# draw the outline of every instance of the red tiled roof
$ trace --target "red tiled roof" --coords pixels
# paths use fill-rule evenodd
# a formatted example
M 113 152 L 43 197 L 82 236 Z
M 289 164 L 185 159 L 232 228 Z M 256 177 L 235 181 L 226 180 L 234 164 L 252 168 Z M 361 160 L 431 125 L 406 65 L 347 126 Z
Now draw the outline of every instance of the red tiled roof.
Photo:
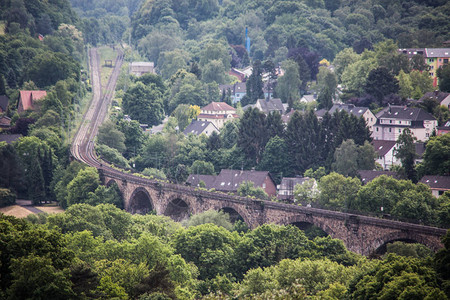
M 236 109 L 224 102 L 211 102 L 211 103 L 201 109 L 201 110 L 214 111 L 228 111 L 233 110 L 231 111 L 236 111 Z
M 30 109 L 32 110 L 34 107 L 34 102 L 46 96 L 48 92 L 44 91 L 36 91 L 32 90 L 34 91 L 20 91 L 20 99 L 24 111 Z

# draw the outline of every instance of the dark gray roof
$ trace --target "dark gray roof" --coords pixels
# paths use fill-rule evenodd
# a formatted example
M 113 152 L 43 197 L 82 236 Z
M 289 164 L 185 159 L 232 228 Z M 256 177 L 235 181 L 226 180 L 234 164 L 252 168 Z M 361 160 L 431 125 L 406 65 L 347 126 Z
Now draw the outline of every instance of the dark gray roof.
M 421 102 L 428 98 L 431 98 L 437 100 L 440 104 L 448 95 L 449 97 L 450 93 L 447 93 L 439 91 L 434 91 L 432 92 L 427 92 L 418 100 Z
M 9 144 L 16 141 L 23 136 L 21 135 L 23 134 L 3 134 L 1 135 L 0 136 L 0 142 L 7 142 Z
M 1 107 L 2 111 L 6 111 L 9 103 L 9 98 L 7 96 L 3 95 L 1 95 L 0 98 L 0 109 Z
M 392 177 L 396 179 L 400 179 L 400 178 L 396 172 L 390 171 L 384 171 L 364 170 L 359 170 L 358 172 L 360 176 L 362 183 L 362 184 L 366 184 L 370 182 L 376 178 L 380 176 L 385 175 Z
M 219 191 L 232 192 L 237 191 L 239 185 L 245 181 L 249 181 L 253 182 L 255 187 L 262 187 L 265 180 L 268 175 L 272 179 L 268 171 L 238 170 L 222 169 L 219 175 L 215 176 L 209 175 L 197 175 L 193 174 L 189 175 L 187 182 L 189 184 L 196 186 L 200 180 L 203 180 L 207 189 L 213 188 Z
M 350 114 L 352 114 L 356 116 L 356 117 L 360 117 L 369 109 L 366 107 L 356 107 L 355 105 L 351 104 L 334 104 L 329 111 L 329 114 L 333 114 L 337 111 L 341 111 L 343 110 Z
M 450 56 L 450 48 L 425 48 L 426 56 L 431 58 L 434 57 L 441 57 L 441 58 L 445 57 L 449 58 Z
M 246 93 L 246 83 L 244 82 L 239 82 L 234 85 L 234 89 L 233 94 L 238 93 Z
M 417 54 L 423 55 L 425 58 L 425 48 L 405 48 L 403 49 L 398 49 L 398 52 L 406 55 L 410 58 Z
M 328 111 L 325 109 L 321 109 L 316 111 L 315 113 L 318 118 L 323 118 L 323 117 L 327 112 L 331 115 L 335 113 L 337 111 L 345 111 L 350 114 L 354 115 L 359 118 L 360 117 L 368 110 L 370 110 L 366 107 L 358 107 L 352 104 L 334 104 Z
M 281 113 L 279 114 L 284 114 L 284 107 L 281 101 L 281 99 L 277 98 L 273 98 L 269 100 L 263 99 L 258 99 L 257 102 L 261 107 L 262 111 L 267 114 L 273 111 L 277 111 Z
M 387 153 L 396 145 L 396 141 L 384 140 L 373 140 L 372 143 L 373 146 L 375 151 L 379 156 L 383 156 Z
M 422 178 L 419 182 L 423 183 L 429 186 L 430 186 L 431 189 L 450 190 L 450 176 L 443 176 L 431 175 L 427 175 L 423 177 Z
M 216 176 L 212 175 L 206 175 L 194 174 L 190 174 L 186 182 L 188 185 L 195 186 L 199 186 L 200 181 L 202 181 L 205 183 L 205 187 L 207 188 L 211 188 L 213 185 Z
M 315 115 L 319 118 L 323 118 L 323 117 L 328 111 L 325 109 L 320 109 L 316 111 L 315 110 Z
M 403 106 L 388 106 L 376 114 L 378 120 L 381 118 L 394 119 L 409 120 L 413 121 L 436 120 L 432 115 L 420 108 L 409 107 Z
M 217 129 L 215 125 L 208 121 L 201 121 L 193 120 L 186 128 L 183 132 L 186 136 L 187 135 L 191 133 L 197 135 L 204 133 L 204 131 L 208 126 L 210 124 L 216 129 Z

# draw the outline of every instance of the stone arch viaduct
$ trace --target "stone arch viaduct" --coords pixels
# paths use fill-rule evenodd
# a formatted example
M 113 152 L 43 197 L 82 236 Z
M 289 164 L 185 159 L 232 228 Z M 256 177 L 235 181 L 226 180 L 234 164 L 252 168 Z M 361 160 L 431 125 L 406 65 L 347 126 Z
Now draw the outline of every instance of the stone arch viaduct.
M 400 240 L 417 242 L 425 245 L 435 251 L 443 247 L 440 238 L 446 233 L 445 229 L 396 221 L 320 209 L 260 200 L 214 192 L 210 192 L 196 188 L 150 180 L 127 174 L 115 172 L 108 172 L 108 169 L 100 168 L 100 173 L 104 184 L 109 185 L 116 183 L 122 193 L 125 209 L 132 213 L 146 213 L 153 210 L 159 215 L 165 215 L 179 221 L 189 216 L 209 210 L 223 210 L 236 213 L 251 229 L 265 223 L 283 224 L 312 224 L 320 228 L 333 238 L 342 239 L 348 250 L 368 256 L 389 242 Z
M 180 220 L 194 214 L 213 209 L 231 212 L 241 217 L 251 229 L 265 223 L 286 224 L 312 224 L 319 227 L 332 237 L 341 239 L 349 250 L 368 256 L 386 243 L 397 240 L 414 241 L 424 244 L 435 251 L 443 246 L 440 241 L 440 237 L 447 233 L 444 229 L 338 212 L 234 196 L 225 194 L 209 192 L 189 187 L 150 180 L 131 175 L 102 164 L 97 158 L 94 151 L 94 138 L 98 129 L 106 115 L 108 104 L 111 100 L 123 57 L 123 53 L 119 51 L 106 93 L 102 94 L 98 55 L 95 48 L 90 50 L 90 66 L 92 70 L 93 97 L 90 108 L 84 115 L 84 119 L 72 143 L 71 152 L 74 158 L 98 169 L 105 185 L 116 183 L 120 189 L 124 200 L 125 209 L 132 213 L 146 213 L 153 210 L 160 215 L 167 215 L 176 220 Z

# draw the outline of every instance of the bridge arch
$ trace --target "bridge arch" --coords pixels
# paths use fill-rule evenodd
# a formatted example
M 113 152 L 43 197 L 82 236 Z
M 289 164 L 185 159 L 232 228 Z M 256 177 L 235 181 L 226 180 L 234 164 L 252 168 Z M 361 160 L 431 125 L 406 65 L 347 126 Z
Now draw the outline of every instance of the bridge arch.
M 116 180 L 112 179 L 109 179 L 106 184 L 106 187 L 109 187 L 113 185 L 113 184 L 117 184 Z
M 368 252 L 376 253 L 380 252 L 389 243 L 397 241 L 402 241 L 406 242 L 419 243 L 435 251 L 439 250 L 439 245 L 436 245 L 425 237 L 421 235 L 413 234 L 409 232 L 403 231 L 395 231 L 397 232 L 392 232 L 381 237 L 376 239 L 371 243 L 373 248 Z
M 179 195 L 175 195 L 170 197 L 166 203 L 165 207 L 162 209 L 163 215 L 171 217 L 173 220 L 178 222 L 188 218 L 193 212 L 193 206 L 188 199 Z
M 300 224 L 310 224 L 315 226 L 319 228 L 327 234 L 333 238 L 337 238 L 336 237 L 334 230 L 327 225 L 315 219 L 314 217 L 302 214 L 298 214 L 298 215 L 291 216 L 285 219 L 279 224 L 284 225 L 288 225 L 293 224 L 291 225 Z
M 142 187 L 139 187 L 135 189 L 131 195 L 129 200 L 129 204 L 127 208 L 127 211 L 133 214 L 146 214 L 155 209 L 152 199 L 149 193 L 146 189 Z
M 242 209 L 239 206 L 229 205 L 230 204 L 217 208 L 218 211 L 222 211 L 227 213 L 230 215 L 230 219 L 233 223 L 239 219 L 240 219 L 245 223 L 246 223 L 249 228 L 252 227 L 247 212 Z

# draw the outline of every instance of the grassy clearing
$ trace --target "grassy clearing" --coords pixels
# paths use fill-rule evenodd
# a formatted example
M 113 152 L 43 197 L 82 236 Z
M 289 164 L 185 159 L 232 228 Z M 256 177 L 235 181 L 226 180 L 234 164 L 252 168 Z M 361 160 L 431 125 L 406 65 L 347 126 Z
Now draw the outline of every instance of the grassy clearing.
M 52 205 L 54 206 L 36 206 L 36 208 L 40 210 L 49 214 L 56 213 L 62 213 L 65 211 L 61 207 Z
M 109 79 L 112 73 L 114 67 L 116 55 L 117 55 L 116 51 L 109 47 L 104 46 L 104 47 L 99 48 L 100 59 L 101 73 L 101 81 L 103 92 L 107 91 L 105 89 L 107 85 Z M 112 62 L 112 66 L 106 66 L 105 64 L 105 60 L 111 60 Z

